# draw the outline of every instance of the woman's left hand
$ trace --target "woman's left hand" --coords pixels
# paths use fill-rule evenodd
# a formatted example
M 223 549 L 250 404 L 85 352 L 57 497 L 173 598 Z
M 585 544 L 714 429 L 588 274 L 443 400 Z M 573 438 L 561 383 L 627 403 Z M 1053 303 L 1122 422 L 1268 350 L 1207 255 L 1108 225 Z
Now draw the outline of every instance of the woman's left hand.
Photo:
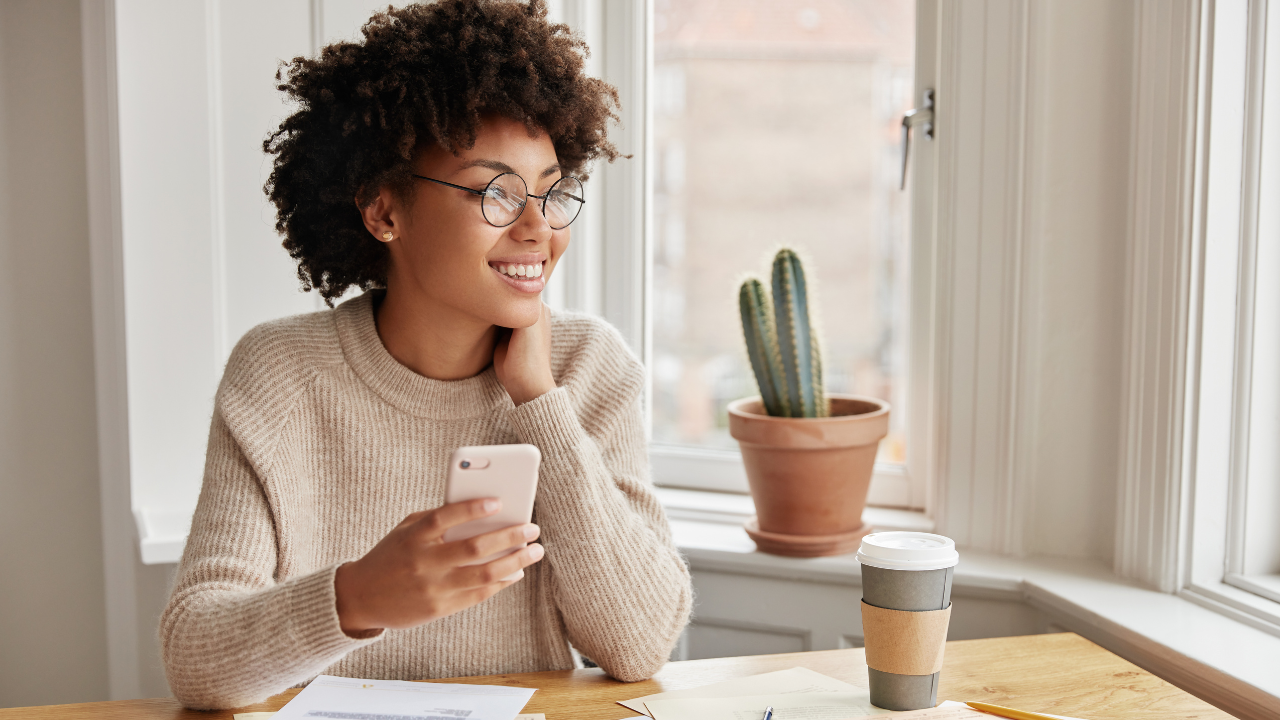
M 557 387 L 550 368 L 551 348 L 551 320 L 549 307 L 543 303 L 539 320 L 530 327 L 512 329 L 499 336 L 494 352 L 494 367 L 499 380 L 517 406 L 541 396 Z

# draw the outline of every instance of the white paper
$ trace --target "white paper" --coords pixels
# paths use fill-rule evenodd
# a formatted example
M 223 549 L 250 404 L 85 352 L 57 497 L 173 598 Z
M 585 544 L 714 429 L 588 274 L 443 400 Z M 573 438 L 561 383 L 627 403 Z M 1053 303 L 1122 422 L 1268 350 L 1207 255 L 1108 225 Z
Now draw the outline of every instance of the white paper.
M 743 696 L 715 698 L 674 698 L 649 700 L 645 703 L 653 720 L 761 720 L 766 707 L 772 706 L 774 720 L 845 720 L 852 718 L 892 714 L 891 712 L 871 705 L 868 690 L 853 692 L 826 692 Z
M 353 679 L 320 675 L 283 707 L 272 720 L 301 720 L 308 718 L 328 720 L 513 720 L 532 696 L 536 689 L 498 686 Z
M 647 714 L 646 704 L 649 700 L 687 698 L 731 698 L 749 695 L 779 695 L 803 693 L 850 692 L 866 692 L 864 688 L 849 684 L 803 667 L 789 669 L 741 678 L 689 689 L 666 692 L 618 702 L 623 706 L 634 711 Z

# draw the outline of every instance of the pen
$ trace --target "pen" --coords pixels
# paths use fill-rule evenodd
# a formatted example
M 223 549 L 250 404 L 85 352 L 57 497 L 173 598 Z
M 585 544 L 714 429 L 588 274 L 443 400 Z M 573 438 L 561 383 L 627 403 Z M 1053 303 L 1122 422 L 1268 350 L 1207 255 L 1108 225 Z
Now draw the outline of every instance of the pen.
M 1015 720 L 1059 720 L 1055 716 L 1026 711 L 1018 710 L 990 704 L 978 702 L 966 702 L 965 704 L 980 711 Z
M 773 710 L 772 706 L 768 706 L 766 709 L 762 720 L 771 720 L 772 716 Z

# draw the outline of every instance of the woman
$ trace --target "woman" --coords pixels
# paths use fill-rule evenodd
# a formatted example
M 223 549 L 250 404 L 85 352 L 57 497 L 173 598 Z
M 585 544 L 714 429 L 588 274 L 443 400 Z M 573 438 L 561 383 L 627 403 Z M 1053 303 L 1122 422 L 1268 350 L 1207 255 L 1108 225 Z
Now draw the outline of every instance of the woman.
M 546 21 L 543 3 L 445 0 L 377 15 L 364 28 L 365 41 L 327 46 L 318 60 L 294 59 L 280 85 L 299 105 L 264 146 L 277 157 L 268 190 L 303 284 L 332 301 L 354 286 L 366 291 L 329 311 L 267 323 L 246 334 L 231 356 L 216 399 L 202 493 L 160 635 L 172 692 L 188 707 L 221 709 L 254 702 L 322 673 L 369 678 L 416 679 L 573 668 L 571 644 L 619 680 L 646 679 L 664 662 L 689 618 L 691 585 L 649 481 L 641 409 L 643 369 L 612 328 L 591 316 L 549 313 L 539 294 L 567 247 L 582 195 L 575 178 L 593 158 L 618 156 L 604 136 L 617 92 L 583 73 L 584 44 Z M 472 542 L 442 542 L 444 529 L 496 512 L 493 500 L 442 505 L 448 458 L 458 446 L 516 443 L 536 444 L 543 454 L 533 524 L 487 534 Z M 468 563 L 534 539 L 524 550 L 482 566 Z

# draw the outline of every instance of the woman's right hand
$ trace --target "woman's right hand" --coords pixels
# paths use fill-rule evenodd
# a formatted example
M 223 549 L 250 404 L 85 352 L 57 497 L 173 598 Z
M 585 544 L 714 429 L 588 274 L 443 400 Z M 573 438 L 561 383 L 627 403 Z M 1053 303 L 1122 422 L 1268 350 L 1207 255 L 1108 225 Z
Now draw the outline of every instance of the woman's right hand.
M 544 550 L 538 543 L 483 565 L 468 564 L 538 538 L 540 529 L 534 524 L 516 526 L 452 542 L 442 541 L 446 529 L 497 513 L 500 501 L 490 498 L 455 503 L 409 515 L 361 559 L 339 566 L 334 580 L 340 626 L 349 637 L 366 637 L 383 628 L 406 629 L 461 611 L 488 598 L 522 578 L 523 568 L 543 558 Z

